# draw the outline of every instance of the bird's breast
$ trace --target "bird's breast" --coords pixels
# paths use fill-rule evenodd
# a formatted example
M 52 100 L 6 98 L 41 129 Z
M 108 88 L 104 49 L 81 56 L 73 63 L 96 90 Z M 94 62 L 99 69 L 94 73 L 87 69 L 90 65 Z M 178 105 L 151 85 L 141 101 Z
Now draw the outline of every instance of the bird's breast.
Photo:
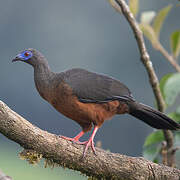
M 109 119 L 116 114 L 121 112 L 119 112 L 119 111 L 121 107 L 121 103 L 118 101 L 112 101 L 105 103 L 97 104 L 99 103 L 83 103 L 79 101 L 77 96 L 73 93 L 73 91 L 71 87 L 65 83 L 60 83 L 56 88 L 56 92 L 55 92 L 53 97 L 50 101 L 50 102 L 56 109 L 58 111 L 64 115 L 77 122 L 81 125 L 83 124 L 92 123 L 99 125 L 100 127 L 104 121 L 105 120 Z M 125 113 L 126 112 L 122 112 L 120 113 Z

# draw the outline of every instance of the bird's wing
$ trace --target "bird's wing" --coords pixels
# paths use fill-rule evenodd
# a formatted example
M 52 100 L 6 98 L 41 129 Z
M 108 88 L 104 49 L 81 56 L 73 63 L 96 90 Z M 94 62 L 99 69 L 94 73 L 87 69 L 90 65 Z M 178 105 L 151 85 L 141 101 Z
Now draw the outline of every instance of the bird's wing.
M 74 94 L 78 97 L 79 101 L 86 103 L 101 103 L 110 101 L 115 100 L 120 100 L 124 101 L 133 100 L 131 93 L 127 87 L 123 84 L 117 80 L 110 77 L 104 75 L 91 72 L 81 69 L 73 69 L 66 71 L 64 74 L 64 80 L 72 89 Z

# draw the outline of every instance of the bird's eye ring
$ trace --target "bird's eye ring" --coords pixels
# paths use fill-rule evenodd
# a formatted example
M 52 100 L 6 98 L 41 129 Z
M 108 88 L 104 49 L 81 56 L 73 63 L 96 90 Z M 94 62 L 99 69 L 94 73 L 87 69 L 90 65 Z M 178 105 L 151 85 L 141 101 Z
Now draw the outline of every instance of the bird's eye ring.
M 28 57 L 30 55 L 29 52 L 26 52 L 25 51 L 24 56 Z
M 29 60 L 33 55 L 31 51 L 29 51 L 27 50 L 22 52 L 17 56 L 24 61 L 27 60 Z

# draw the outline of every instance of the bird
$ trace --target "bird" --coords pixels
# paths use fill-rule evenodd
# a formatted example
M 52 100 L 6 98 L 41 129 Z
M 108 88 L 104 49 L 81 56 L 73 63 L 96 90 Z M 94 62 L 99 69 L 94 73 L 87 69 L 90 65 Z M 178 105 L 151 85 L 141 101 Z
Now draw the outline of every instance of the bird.
M 129 89 L 125 85 L 115 78 L 102 74 L 95 73 L 81 68 L 74 68 L 58 73 L 52 72 L 44 55 L 37 50 L 32 48 L 29 48 L 22 51 L 13 58 L 12 62 L 21 61 L 31 65 L 34 69 L 34 78 L 35 86 L 41 97 L 51 104 L 57 111 L 76 122 L 81 126 L 82 130 L 79 134 L 72 138 L 64 136 L 61 136 L 62 138 L 75 143 L 84 145 L 83 157 L 85 157 L 90 146 L 95 155 L 96 153 L 94 142 L 95 134 L 105 121 L 110 119 L 117 114 L 129 114 L 144 122 L 152 127 L 157 129 L 176 130 L 180 129 L 180 124 L 179 124 L 161 112 L 151 107 L 136 101 Z M 90 138 L 86 141 L 82 142 L 79 140 L 84 134 L 92 129 L 92 127 L 94 128 Z

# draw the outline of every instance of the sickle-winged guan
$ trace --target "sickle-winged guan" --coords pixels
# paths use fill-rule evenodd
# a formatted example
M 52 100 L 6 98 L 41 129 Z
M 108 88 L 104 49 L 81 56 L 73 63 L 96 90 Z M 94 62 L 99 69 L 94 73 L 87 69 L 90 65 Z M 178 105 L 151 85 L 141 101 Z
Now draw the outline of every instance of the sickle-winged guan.
M 100 128 L 104 121 L 111 118 L 116 114 L 122 114 L 127 113 L 143 121 L 149 125 L 155 128 L 160 129 L 165 129 L 176 130 L 180 129 L 180 125 L 168 117 L 164 114 L 148 106 L 137 102 L 133 97 L 131 93 L 127 87 L 119 81 L 113 78 L 109 77 L 105 75 L 99 74 L 82 69 L 77 68 L 68 70 L 64 72 L 59 73 L 55 73 L 50 70 L 48 63 L 46 59 L 41 53 L 34 49 L 27 49 L 16 56 L 12 61 L 22 61 L 27 63 L 33 66 L 34 70 L 34 79 L 36 87 L 40 95 L 54 107 L 58 111 L 69 118 L 75 121 L 82 127 L 82 131 L 78 135 L 73 138 L 70 138 L 62 136 L 63 138 L 77 143 L 86 145 L 83 154 L 84 157 L 86 153 L 89 146 L 90 146 L 95 154 L 94 144 L 93 140 L 98 128 Z M 80 142 L 79 140 L 86 132 L 91 130 L 93 124 L 94 125 L 94 129 L 92 134 L 88 141 Z

